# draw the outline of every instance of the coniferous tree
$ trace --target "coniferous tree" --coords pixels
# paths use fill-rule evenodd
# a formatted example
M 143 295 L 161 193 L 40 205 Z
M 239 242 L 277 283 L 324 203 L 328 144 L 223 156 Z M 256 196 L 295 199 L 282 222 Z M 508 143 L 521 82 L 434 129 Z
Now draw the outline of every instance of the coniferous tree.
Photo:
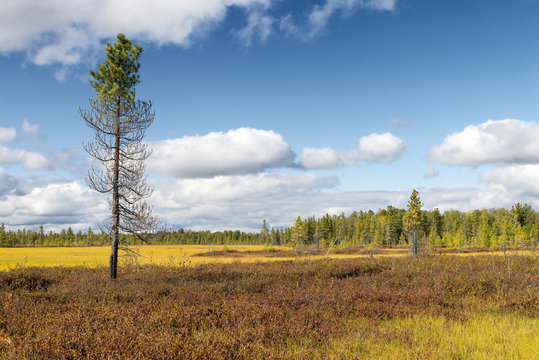
M 263 241 L 266 246 L 267 244 L 267 242 L 269 233 L 269 229 L 267 225 L 266 219 L 263 219 L 263 221 L 261 231 L 262 241 Z
M 421 212 L 421 208 L 423 205 L 420 199 L 418 191 L 414 189 L 411 194 L 410 199 L 408 203 L 408 210 L 404 216 L 403 220 L 406 229 L 409 235 L 411 242 L 411 247 L 412 253 L 415 257 L 419 252 L 419 247 L 422 234 L 421 223 L 422 225 Z
M 302 221 L 300 216 L 298 216 L 296 220 L 295 224 L 291 230 L 291 234 L 290 243 L 291 246 L 302 245 L 304 244 L 304 225 Z
M 86 151 L 103 165 L 101 169 L 92 168 L 88 176 L 88 186 L 99 192 L 113 195 L 110 201 L 111 214 L 110 223 L 107 227 L 110 234 L 111 245 L 110 268 L 110 279 L 117 278 L 118 251 L 121 239 L 120 233 L 128 233 L 141 237 L 155 228 L 157 219 L 152 213 L 152 209 L 142 200 L 152 194 L 152 189 L 146 184 L 145 161 L 152 153 L 142 141 L 145 132 L 154 120 L 154 114 L 151 110 L 151 102 L 136 100 L 135 87 L 140 81 L 139 69 L 140 65 L 138 59 L 143 49 L 137 44 L 133 45 L 123 34 L 118 34 L 116 44 L 106 43 L 106 61 L 99 65 L 97 71 L 91 70 L 90 84 L 96 90 L 97 97 L 90 100 L 90 109 L 79 111 L 85 122 L 95 132 L 95 141 L 84 145 Z

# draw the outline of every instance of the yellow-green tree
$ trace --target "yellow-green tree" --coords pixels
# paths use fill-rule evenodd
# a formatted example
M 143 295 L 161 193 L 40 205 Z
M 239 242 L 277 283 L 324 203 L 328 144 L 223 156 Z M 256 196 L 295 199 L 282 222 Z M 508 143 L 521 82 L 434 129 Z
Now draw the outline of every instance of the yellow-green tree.
M 300 216 L 298 216 L 296 220 L 295 224 L 291 230 L 291 240 L 289 245 L 292 246 L 300 245 L 304 243 L 304 224 L 302 221 Z
M 267 225 L 266 219 L 263 219 L 262 227 L 261 229 L 261 233 L 262 239 L 265 245 L 268 245 L 268 243 L 269 229 Z
M 419 252 L 420 242 L 423 236 L 421 208 L 423 205 L 420 199 L 418 191 L 414 189 L 412 193 L 408 202 L 408 209 L 403 218 L 404 227 L 409 239 L 410 244 L 412 253 L 415 257 Z

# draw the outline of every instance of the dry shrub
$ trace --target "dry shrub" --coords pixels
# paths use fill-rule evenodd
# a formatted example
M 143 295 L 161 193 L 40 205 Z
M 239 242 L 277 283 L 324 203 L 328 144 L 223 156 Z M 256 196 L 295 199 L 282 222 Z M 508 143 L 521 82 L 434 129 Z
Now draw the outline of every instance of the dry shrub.
M 34 268 L 25 269 L 23 268 L 18 268 L 8 272 L 0 272 L 0 291 L 9 291 L 21 289 L 31 291 L 37 291 L 39 290 L 46 291 L 49 285 L 54 284 L 54 280 L 42 273 L 40 269 Z
M 538 316 L 538 265 L 535 257 L 512 257 L 510 276 L 505 258 L 488 256 L 466 257 L 433 257 L 298 261 L 259 263 L 210 264 L 193 267 L 149 266 L 121 267 L 118 280 L 110 282 L 105 268 L 31 268 L 0 272 L 0 358 L 53 358 L 64 359 L 97 358 L 148 359 L 294 358 L 293 347 L 301 347 L 305 356 L 313 355 L 327 343 L 346 334 L 347 328 L 343 325 L 352 319 L 364 318 L 370 321 L 423 314 L 463 320 L 473 311 L 508 312 L 531 316 Z

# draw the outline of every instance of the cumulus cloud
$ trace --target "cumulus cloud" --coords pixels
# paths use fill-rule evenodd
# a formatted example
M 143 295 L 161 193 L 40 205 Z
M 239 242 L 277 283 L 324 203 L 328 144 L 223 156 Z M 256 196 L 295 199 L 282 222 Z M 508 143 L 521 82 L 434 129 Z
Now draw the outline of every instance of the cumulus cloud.
M 5 195 L 13 191 L 17 188 L 19 182 L 16 178 L 10 175 L 1 167 L 0 168 L 0 198 L 1 198 Z
M 131 36 L 161 45 L 171 44 L 185 46 L 189 46 L 193 37 L 210 29 L 222 21 L 226 15 L 227 9 L 233 6 L 246 8 L 269 7 L 271 0 L 193 0 L 181 1 L 159 0 L 140 0 L 134 5 L 121 0 L 55 0 L 49 1 L 20 0 L 2 4 L 0 8 L 0 53 L 23 51 L 28 52 L 30 61 L 38 65 L 49 65 L 55 63 L 69 66 L 80 62 L 87 54 L 100 47 L 100 40 L 113 37 L 120 32 L 124 32 Z
M 539 165 L 533 164 L 527 165 L 519 165 L 507 166 L 485 171 L 480 176 L 480 184 L 477 192 L 470 198 L 470 204 L 475 208 L 498 208 L 503 207 L 508 208 L 518 202 L 527 203 L 537 208 L 539 207 L 539 185 L 536 183 L 539 175 Z
M 426 179 L 431 179 L 437 177 L 439 175 L 439 171 L 437 169 L 433 168 L 429 168 L 424 174 L 423 177 Z
M 325 4 L 321 5 L 315 5 L 307 16 L 306 26 L 297 26 L 291 13 L 281 18 L 280 25 L 280 30 L 288 34 L 307 40 L 314 38 L 326 27 L 331 17 L 335 14 L 340 14 L 343 16 L 348 16 L 358 8 L 362 8 L 380 11 L 394 11 L 397 0 L 327 0 Z
M 347 213 L 362 210 L 375 210 L 391 205 L 405 209 L 411 190 L 379 191 L 340 191 L 333 188 L 337 185 L 337 179 L 332 177 L 320 177 L 310 174 L 299 176 L 276 174 L 260 174 L 256 175 L 230 176 L 207 179 L 161 180 L 151 182 L 155 187 L 154 195 L 150 199 L 163 220 L 174 226 L 200 230 L 239 229 L 250 231 L 259 231 L 261 220 L 266 219 L 272 227 L 291 226 L 298 215 L 304 217 L 314 215 L 318 217 L 327 213 L 334 214 Z M 420 189 L 420 194 L 427 210 L 436 207 L 443 211 L 451 209 L 469 210 L 473 204 L 470 200 L 478 195 L 478 188 L 435 188 L 431 189 Z
M 167 140 L 152 143 L 151 147 L 155 150 L 149 161 L 149 171 L 164 174 L 169 176 L 185 178 L 210 177 L 221 175 L 246 174 L 259 172 L 267 169 L 294 166 L 295 155 L 288 144 L 283 140 L 282 136 L 272 131 L 249 128 L 239 128 L 225 133 L 221 132 L 214 132 L 201 136 L 189 136 L 177 139 Z
M 30 123 L 27 119 L 24 119 L 23 122 L 22 126 L 22 130 L 24 133 L 32 135 L 37 137 L 41 136 L 40 129 L 40 125 L 38 124 L 34 124 Z
M 519 165 L 503 167 L 483 172 L 480 177 L 482 183 L 490 185 L 502 185 L 504 190 L 527 196 L 539 197 L 539 184 L 537 180 L 539 177 L 539 165 L 533 164 L 528 165 Z
M 302 152 L 301 161 L 302 166 L 307 169 L 331 169 L 346 165 L 352 165 L 345 163 L 345 154 L 340 154 L 335 150 L 326 146 L 325 148 L 304 148 Z
M 0 143 L 8 143 L 13 142 L 16 138 L 16 129 L 13 127 L 0 127 Z
M 463 166 L 476 167 L 487 164 L 530 164 L 539 163 L 539 123 L 522 121 L 513 119 L 506 119 L 497 121 L 489 120 L 479 125 L 470 125 L 460 132 L 447 135 L 441 145 L 429 149 L 429 160 L 454 166 Z
M 321 177 L 314 174 L 293 175 L 287 174 L 264 173 L 255 175 L 237 175 L 195 179 L 151 179 L 150 183 L 156 190 L 149 200 L 163 221 L 173 226 L 201 230 L 239 229 L 258 232 L 262 219 L 267 219 L 272 227 L 291 226 L 297 216 L 322 216 L 326 213 L 337 214 L 363 210 L 377 210 L 390 205 L 400 208 L 405 208 L 412 189 L 385 191 L 344 191 L 336 189 L 339 181 L 334 177 Z M 0 217 L 8 225 L 14 227 L 18 226 L 37 227 L 42 224 L 48 228 L 59 229 L 71 226 L 76 230 L 94 227 L 109 215 L 106 199 L 77 182 L 62 182 L 42 185 L 19 192 L 10 191 L 16 185 L 11 183 L 0 197 Z M 508 207 L 517 202 L 526 202 L 535 207 L 539 206 L 539 188 L 535 181 L 539 175 L 539 165 L 523 165 L 484 172 L 477 187 L 448 188 L 428 188 L 418 189 L 426 209 L 438 208 L 442 211 L 453 209 L 465 211 L 481 208 Z M 0 171 L 0 189 L 5 182 L 5 172 Z
M 469 188 L 470 191 L 458 202 L 450 201 L 451 207 L 447 207 L 442 204 L 439 206 L 441 210 L 453 209 L 464 210 L 498 208 L 509 208 L 517 202 L 527 203 L 537 208 L 539 207 L 539 184 L 536 182 L 539 177 L 539 165 L 533 164 L 528 165 L 517 165 L 500 167 L 482 172 L 479 177 L 479 186 L 474 188 Z M 447 189 L 442 189 L 437 196 L 439 198 L 447 193 Z
M 47 66 L 57 64 L 61 65 L 54 75 L 61 82 L 70 72 L 72 68 L 82 62 L 91 63 L 101 49 L 103 40 L 110 39 L 120 32 L 125 33 L 132 38 L 159 46 L 166 45 L 190 46 L 194 39 L 202 37 L 223 22 L 229 9 L 234 7 L 245 9 L 248 22 L 244 28 L 232 32 L 248 47 L 256 36 L 263 42 L 273 33 L 272 24 L 278 20 L 269 12 L 281 0 L 137 0 L 136 5 L 120 0 L 52 0 L 48 1 L 18 0 L 2 4 L 0 8 L 0 53 L 25 52 L 29 61 L 37 65 Z M 346 16 L 358 8 L 369 9 L 377 11 L 393 11 L 397 0 L 327 0 L 325 4 L 314 6 L 309 12 L 305 28 L 296 26 L 291 14 L 281 18 L 279 29 L 302 38 L 311 38 L 317 35 L 327 24 L 330 18 L 336 13 Z
M 106 215 L 108 206 L 106 201 L 96 193 L 77 182 L 69 182 L 67 183 L 55 183 L 37 187 L 25 193 L 11 193 L 0 199 L 0 216 L 5 224 L 14 227 L 47 225 L 47 228 L 59 229 L 71 226 L 77 229 L 83 229 L 100 223 Z
M 379 134 L 373 133 L 369 135 L 361 137 L 358 142 L 358 148 L 340 153 L 329 147 L 319 149 L 315 148 L 304 148 L 302 153 L 301 164 L 305 169 L 331 169 L 343 166 L 349 166 L 361 161 L 370 162 L 377 162 L 388 163 L 396 161 L 403 153 L 407 145 L 399 138 L 389 133 Z
M 1 146 L 0 147 L 0 164 L 4 165 L 7 164 L 14 164 L 21 163 L 25 169 L 30 170 L 51 170 L 53 167 L 50 161 L 40 154 L 24 150 L 18 149 L 13 149 Z
M 363 137 L 359 140 L 359 147 L 358 147 L 360 159 L 364 161 L 373 162 L 392 162 L 399 158 L 406 148 L 406 144 L 399 138 L 390 133 L 378 134 L 374 133 Z
M 155 207 L 155 212 L 167 223 L 188 228 L 207 229 L 250 229 L 251 224 L 257 229 L 260 218 L 270 213 L 276 221 L 274 225 L 293 219 L 293 212 L 297 211 L 300 204 L 294 205 L 295 199 L 307 199 L 321 190 L 334 187 L 337 183 L 337 179 L 333 177 L 321 177 L 311 174 L 298 175 L 266 174 L 223 176 L 206 179 L 150 180 L 151 184 L 155 187 L 155 192 L 149 200 Z M 45 224 L 47 228 L 59 229 L 68 226 L 83 230 L 90 226 L 95 227 L 108 217 L 109 210 L 106 198 L 89 189 L 77 182 L 60 182 L 35 187 L 19 194 L 8 192 L 6 196 L 0 196 L 0 218 L 11 227 L 23 226 L 34 227 Z M 0 195 L 3 182 L 3 173 L 0 168 Z M 272 203 L 282 205 L 280 208 L 272 207 Z
M 174 204 L 182 203 L 190 207 L 199 203 L 208 202 L 212 203 L 221 202 L 231 202 L 232 207 L 240 199 L 249 199 L 249 201 L 258 201 L 261 197 L 298 193 L 308 193 L 312 191 L 336 186 L 338 180 L 334 177 L 320 177 L 313 174 L 306 174 L 298 176 L 282 174 L 265 173 L 254 175 L 242 175 L 224 176 L 202 179 L 181 179 L 172 181 L 166 180 L 160 181 L 154 180 L 156 187 L 156 194 L 151 199 L 157 206 L 174 207 Z

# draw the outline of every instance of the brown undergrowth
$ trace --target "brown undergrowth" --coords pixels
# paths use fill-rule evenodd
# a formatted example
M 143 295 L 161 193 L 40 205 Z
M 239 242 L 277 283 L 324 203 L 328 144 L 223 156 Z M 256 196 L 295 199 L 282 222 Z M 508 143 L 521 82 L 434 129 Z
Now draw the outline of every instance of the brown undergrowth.
M 61 359 L 95 358 L 112 359 L 179 359 L 328 358 L 328 344 L 350 335 L 349 324 L 360 320 L 372 325 L 361 336 L 375 336 L 381 330 L 375 325 L 387 320 L 412 318 L 418 314 L 464 323 L 471 314 L 490 312 L 515 314 L 526 317 L 537 317 L 539 302 L 538 260 L 530 256 L 512 256 L 508 267 L 507 258 L 486 256 L 471 257 L 438 256 L 415 258 L 386 258 L 258 263 L 209 264 L 192 267 L 156 266 L 120 267 L 119 279 L 113 282 L 106 278 L 106 269 L 80 267 L 24 268 L 0 272 L 0 359 L 56 358 Z

